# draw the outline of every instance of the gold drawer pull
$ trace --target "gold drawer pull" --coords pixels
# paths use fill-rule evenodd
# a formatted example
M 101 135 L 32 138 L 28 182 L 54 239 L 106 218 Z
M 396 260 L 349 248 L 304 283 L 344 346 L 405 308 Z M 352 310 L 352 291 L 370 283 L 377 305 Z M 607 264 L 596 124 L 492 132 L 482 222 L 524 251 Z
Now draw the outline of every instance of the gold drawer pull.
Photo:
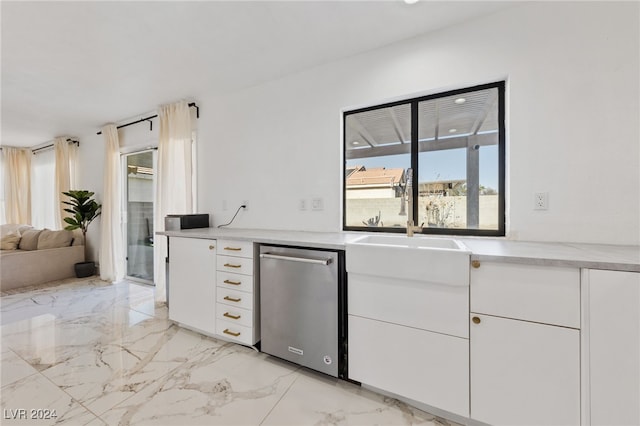
M 228 312 L 226 312 L 222 315 L 225 317 L 230 318 L 234 320 L 237 320 L 241 318 L 241 315 L 233 315 Z
M 225 282 L 223 283 L 234 285 L 241 285 L 241 282 L 239 281 L 232 281 L 227 279 L 223 281 Z
M 241 268 L 242 265 L 238 265 L 226 263 L 223 265 L 226 267 L 237 268 Z
M 239 332 L 233 332 L 228 329 L 225 329 L 223 332 L 223 333 L 236 337 L 240 336 L 241 333 Z
M 234 298 L 227 296 L 226 297 L 225 295 L 224 300 L 235 302 L 240 302 L 241 300 L 241 298 Z
M 241 251 L 242 249 L 243 248 L 229 247 L 224 247 L 224 250 L 235 251 Z
M 214 250 L 215 248 L 215 246 L 213 245 L 209 245 L 209 250 Z
M 472 322 L 475 324 L 479 324 L 481 323 L 481 319 L 479 317 L 475 316 L 472 318 Z
M 479 260 L 474 260 L 471 262 L 471 266 L 476 269 L 479 268 L 481 264 Z

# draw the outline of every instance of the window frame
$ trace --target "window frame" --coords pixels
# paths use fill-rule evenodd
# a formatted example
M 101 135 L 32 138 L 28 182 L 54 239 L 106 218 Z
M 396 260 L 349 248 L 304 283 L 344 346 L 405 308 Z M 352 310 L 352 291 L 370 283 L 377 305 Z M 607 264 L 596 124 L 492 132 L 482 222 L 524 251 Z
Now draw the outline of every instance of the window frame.
M 498 89 L 498 229 L 448 228 L 431 228 L 425 227 L 420 234 L 431 235 L 477 236 L 486 237 L 501 237 L 506 235 L 506 182 L 505 178 L 506 170 L 506 81 L 503 80 L 484 84 L 441 92 L 379 104 L 367 107 L 343 111 L 342 116 L 342 211 L 342 231 L 401 233 L 406 233 L 406 227 L 383 227 L 347 226 L 347 194 L 346 181 L 347 159 L 347 129 L 346 120 L 349 115 L 407 104 L 411 104 L 411 166 L 413 173 L 413 182 L 418 182 L 419 145 L 418 140 L 418 106 L 420 102 L 441 98 L 460 95 L 471 92 L 489 89 Z M 419 185 L 415 184 L 412 188 L 412 196 L 414 200 L 418 200 Z M 413 206 L 413 218 L 419 217 L 419 203 L 415 202 Z

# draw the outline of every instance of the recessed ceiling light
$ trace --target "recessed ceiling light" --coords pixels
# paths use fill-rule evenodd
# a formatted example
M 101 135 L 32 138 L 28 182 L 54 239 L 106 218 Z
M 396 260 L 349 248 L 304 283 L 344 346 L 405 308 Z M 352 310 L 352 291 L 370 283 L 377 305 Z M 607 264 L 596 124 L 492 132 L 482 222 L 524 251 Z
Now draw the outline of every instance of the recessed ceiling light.
M 451 128 L 453 129 L 449 129 L 449 133 L 453 133 L 457 132 L 457 129 L 455 128 Z
M 359 145 L 360 143 L 360 142 L 356 140 L 357 141 L 352 141 L 351 144 L 354 145 Z
M 420 0 L 405 0 L 403 1 L 407 4 L 414 4 L 418 2 Z
M 458 104 L 462 104 L 466 102 L 466 99 L 464 98 L 459 98 L 455 99 L 454 103 Z

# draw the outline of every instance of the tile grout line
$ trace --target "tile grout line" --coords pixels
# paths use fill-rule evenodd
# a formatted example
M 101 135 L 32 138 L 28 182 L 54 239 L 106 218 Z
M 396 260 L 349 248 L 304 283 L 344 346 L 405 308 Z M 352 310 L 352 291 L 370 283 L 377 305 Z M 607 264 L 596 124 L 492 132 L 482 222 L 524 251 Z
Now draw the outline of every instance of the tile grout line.
M 271 408 L 269 411 L 258 424 L 258 425 L 262 425 L 271 414 L 273 411 L 287 394 L 300 377 L 301 376 L 298 372 L 302 369 L 298 366 L 294 372 L 296 375 L 295 379 L 292 382 L 283 393 L 282 395 Z
M 14 353 L 17 357 L 23 361 L 36 371 L 34 373 L 29 375 L 19 380 L 23 380 L 30 377 L 34 376 L 38 374 L 44 378 L 44 379 L 50 383 L 56 388 L 69 397 L 72 401 L 76 403 L 88 412 L 95 416 L 95 418 L 102 420 L 99 416 L 70 394 L 64 389 L 51 380 L 50 378 L 43 374 L 43 371 L 46 371 L 47 369 L 41 371 L 37 369 L 21 356 L 12 349 L 10 348 L 9 350 Z
M 6 387 L 14 384 L 19 381 L 23 380 L 29 377 L 31 377 L 40 372 L 21 356 L 10 347 L 8 349 L 9 353 L 10 352 L 28 365 L 34 370 L 34 373 L 32 373 L 24 377 L 7 384 L 1 384 L 0 382 L 0 389 L 2 389 Z

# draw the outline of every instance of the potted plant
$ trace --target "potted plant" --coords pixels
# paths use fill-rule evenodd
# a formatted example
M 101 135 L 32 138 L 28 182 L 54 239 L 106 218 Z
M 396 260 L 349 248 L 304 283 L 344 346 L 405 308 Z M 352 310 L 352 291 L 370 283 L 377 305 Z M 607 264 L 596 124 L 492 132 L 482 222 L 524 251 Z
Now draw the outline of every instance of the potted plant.
M 91 276 L 95 274 L 95 261 L 88 261 L 88 248 L 86 236 L 88 227 L 92 221 L 101 214 L 101 204 L 97 203 L 93 198 L 94 192 L 83 190 L 70 190 L 67 192 L 61 192 L 69 198 L 69 201 L 61 201 L 65 204 L 71 206 L 71 208 L 65 208 L 64 211 L 71 213 L 72 217 L 65 217 L 64 220 L 68 225 L 63 229 L 71 231 L 78 229 L 82 231 L 84 242 L 85 262 L 76 263 L 75 266 L 76 277 L 81 278 Z

